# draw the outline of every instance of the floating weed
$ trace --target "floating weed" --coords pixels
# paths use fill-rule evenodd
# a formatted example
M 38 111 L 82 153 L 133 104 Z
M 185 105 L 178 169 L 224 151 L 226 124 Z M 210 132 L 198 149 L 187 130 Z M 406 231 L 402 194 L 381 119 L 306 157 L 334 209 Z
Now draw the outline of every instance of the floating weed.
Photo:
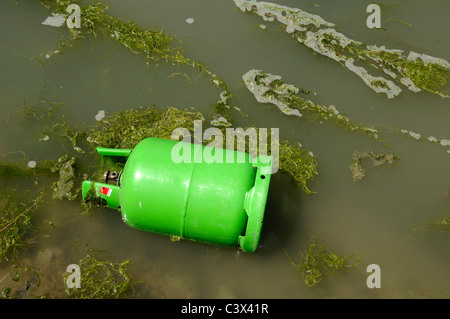
M 286 140 L 272 139 L 272 132 L 266 131 L 263 132 L 257 128 L 250 127 L 245 129 L 229 131 L 225 128 L 221 129 L 223 135 L 226 148 L 235 150 L 244 151 L 253 156 L 261 154 L 271 155 L 275 158 L 273 163 L 274 167 L 278 167 L 280 172 L 291 176 L 297 186 L 301 187 L 306 194 L 310 194 L 314 193 L 308 186 L 309 182 L 315 178 L 318 174 L 317 165 L 317 158 L 312 152 L 302 147 L 301 143 L 293 144 Z M 241 148 L 238 141 L 244 141 L 247 136 L 249 142 L 245 144 L 245 148 Z M 265 145 L 259 142 L 262 140 L 272 141 Z M 204 141 L 205 144 L 214 146 L 214 142 Z M 254 154 L 251 153 L 250 145 L 257 145 L 253 150 Z
M 263 103 L 268 103 L 276 105 L 282 113 L 292 116 L 303 117 L 315 123 L 321 123 L 324 121 L 332 122 L 339 127 L 352 131 L 358 131 L 366 134 L 381 143 L 386 143 L 379 135 L 379 130 L 373 126 L 368 126 L 352 120 L 346 115 L 342 113 L 333 105 L 328 106 L 318 105 L 298 95 L 300 93 L 307 94 L 312 92 L 301 89 L 294 85 L 284 83 L 280 75 L 275 75 L 258 70 L 251 70 L 243 75 L 243 80 L 247 88 L 255 97 L 258 102 Z M 418 141 L 428 142 L 440 145 L 444 147 L 450 147 L 450 139 L 440 138 L 436 138 L 432 136 L 425 137 L 424 135 L 409 130 L 398 128 L 387 128 L 391 131 L 401 134 Z
M 173 131 L 178 128 L 182 127 L 192 132 L 194 131 L 195 121 L 204 121 L 203 115 L 195 109 L 181 110 L 171 107 L 161 110 L 155 108 L 145 107 L 141 107 L 138 109 L 121 111 L 106 117 L 94 125 L 88 134 L 87 140 L 94 147 L 101 146 L 101 147 L 129 149 L 133 148 L 143 139 L 149 137 L 154 137 L 170 139 Z M 301 144 L 293 145 L 287 141 L 281 140 L 276 146 L 279 150 L 279 170 L 292 176 L 296 183 L 308 194 L 313 193 L 306 184 L 318 174 L 317 169 L 317 161 L 313 153 L 301 147 Z M 218 128 L 224 137 L 224 144 L 220 143 L 220 146 L 226 145 L 227 148 L 238 149 L 237 141 L 240 134 L 244 134 L 244 130 L 240 131 L 234 129 L 233 136 L 228 135 L 226 128 Z M 214 141 L 210 140 L 203 140 L 203 144 L 213 146 Z M 268 142 L 266 153 L 271 154 L 271 146 Z M 258 130 L 254 127 L 255 133 L 253 138 L 258 138 Z M 246 145 L 244 151 L 249 151 L 250 140 Z M 266 139 L 271 140 L 270 132 Z M 232 137 L 233 141 L 227 142 Z
M 450 139 L 438 138 L 431 136 L 426 137 L 424 134 L 421 134 L 410 130 L 402 129 L 397 129 L 397 131 L 408 137 L 413 139 L 419 141 L 427 142 L 437 144 L 444 147 L 449 148 L 450 146 Z
M 41 283 L 41 274 L 39 270 L 34 268 L 28 267 L 24 267 L 14 263 L 11 267 L 11 271 L 6 273 L 0 280 L 1 283 L 4 279 L 9 277 L 9 280 L 6 280 L 6 285 L 2 287 L 2 290 L 0 294 L 0 299 L 7 299 L 26 298 L 30 298 L 30 293 L 33 289 L 31 288 L 38 288 Z M 41 298 L 45 298 L 45 296 L 41 296 Z
M 84 150 L 79 145 L 80 140 L 84 139 L 84 129 L 75 125 L 72 123 L 68 123 L 62 109 L 67 105 L 63 102 L 59 102 L 53 101 L 41 95 L 39 103 L 33 105 L 29 105 L 24 102 L 24 106 L 20 108 L 17 114 L 22 122 L 23 123 L 17 122 L 22 125 L 33 125 L 32 121 L 38 121 L 41 129 L 41 134 L 40 142 L 44 142 L 49 140 L 51 134 L 52 140 L 59 139 L 63 139 L 68 141 L 76 152 L 80 154 L 84 154 Z
M 21 155 L 22 158 L 11 163 L 0 162 L 0 176 L 6 183 L 0 191 L 0 261 L 10 261 L 16 258 L 19 251 L 27 248 L 29 244 L 33 242 L 33 238 L 29 236 L 32 229 L 32 218 L 33 214 L 44 201 L 45 188 L 40 186 L 41 178 L 47 179 L 59 173 L 60 177 L 59 181 L 54 184 L 55 191 L 61 191 L 61 194 L 75 196 L 68 191 L 73 185 L 73 180 L 67 178 L 72 168 L 65 166 L 67 162 L 60 160 L 29 161 L 23 152 L 13 152 L 0 156 L 2 158 L 8 158 L 12 155 Z M 6 185 L 11 181 L 18 181 L 20 184 L 20 192 L 18 186 L 12 187 Z M 63 199 L 70 199 L 66 196 L 57 196 L 54 198 Z M 31 187 L 22 183 L 28 181 L 32 182 Z M 32 166 L 28 164 L 34 162 Z
M 77 160 L 77 157 L 68 158 L 70 157 L 67 153 L 59 158 L 56 162 L 55 166 L 52 168 L 52 172 L 59 172 L 59 180 L 52 185 L 53 194 L 53 198 L 61 200 L 65 199 L 69 200 L 73 200 L 77 198 L 80 190 L 79 187 L 77 190 L 73 190 L 74 186 L 75 176 L 75 169 L 74 167 Z
M 285 31 L 295 39 L 315 52 L 330 58 L 356 74 L 372 89 L 376 92 L 386 94 L 388 98 L 393 98 L 401 93 L 401 89 L 390 80 L 370 75 L 364 67 L 356 64 L 377 68 L 382 71 L 396 81 L 402 84 L 412 91 L 417 92 L 425 90 L 449 99 L 450 94 L 439 91 L 445 84 L 450 75 L 450 63 L 443 59 L 417 53 L 412 51 L 406 55 L 402 50 L 388 49 L 383 46 L 367 45 L 361 42 L 350 39 L 343 34 L 336 31 L 334 24 L 326 21 L 317 15 L 311 14 L 299 9 L 262 1 L 250 0 L 234 0 L 235 4 L 242 12 L 251 11 L 262 17 L 266 21 L 278 20 L 285 27 Z
M 317 159 L 314 154 L 310 151 L 302 148 L 301 144 L 293 145 L 286 141 L 280 141 L 279 151 L 280 171 L 284 172 L 293 177 L 294 181 L 301 187 L 305 193 L 310 194 L 314 192 L 309 189 L 308 183 L 318 175 L 317 164 Z
M 444 234 L 450 235 L 450 209 L 447 213 L 442 216 L 435 218 L 430 219 L 423 224 L 418 227 L 412 228 L 408 234 L 408 238 L 414 241 L 416 240 L 416 234 L 422 234 L 432 232 L 440 232 Z
M 10 163 L 1 161 L 0 164 L 0 176 L 7 177 L 25 177 L 34 174 L 34 170 L 29 168 L 24 165 L 22 166 L 14 163 Z
M 134 286 L 129 277 L 127 268 L 130 261 L 126 260 L 120 263 L 115 263 L 108 261 L 101 261 L 89 254 L 88 254 L 80 260 L 78 264 L 80 268 L 81 275 L 80 282 L 80 288 L 66 289 L 69 299 L 110 299 L 131 298 L 134 294 Z M 70 274 L 65 276 L 64 281 L 66 283 Z
M 8 261 L 10 262 L 16 259 L 20 250 L 26 249 L 32 240 L 29 236 L 29 232 L 32 228 L 32 215 L 37 209 L 39 205 L 43 200 L 43 192 L 38 193 L 33 199 L 18 199 L 15 190 L 4 187 L 3 188 L 0 193 L 0 263 L 4 261 Z
M 426 225 L 425 228 L 435 230 L 442 231 L 450 234 L 450 211 L 448 211 L 444 216 L 430 220 Z
M 434 232 L 441 232 L 450 235 L 450 210 L 446 210 L 448 212 L 439 217 L 430 219 L 418 227 L 412 228 L 408 236 L 411 240 L 415 240 L 414 234 L 422 233 L 427 232 L 427 233 L 431 231 Z M 444 189 L 444 194 L 439 196 L 445 199 L 450 199 L 450 188 L 445 190 Z
M 180 110 L 173 107 L 169 107 L 163 110 L 159 110 L 154 107 L 141 107 L 138 109 L 133 109 L 120 111 L 110 116 L 107 116 L 93 126 L 87 134 L 87 141 L 95 147 L 99 146 L 103 147 L 129 149 L 133 148 L 143 139 L 149 137 L 156 137 L 170 139 L 172 132 L 177 128 L 182 127 L 194 131 L 194 120 L 204 120 L 203 115 L 199 112 L 195 110 Z
M 310 287 L 314 286 L 319 283 L 323 282 L 324 272 L 333 275 L 341 274 L 359 264 L 360 260 L 360 255 L 353 255 L 342 257 L 332 252 L 322 244 L 318 243 L 316 238 L 312 237 L 306 254 L 300 254 L 300 261 L 297 263 L 292 260 L 286 252 L 287 257 L 291 263 L 302 275 L 302 277 L 306 285 Z
M 95 188 L 95 187 L 94 183 L 92 183 L 90 188 L 86 194 L 83 202 L 82 203 L 82 207 L 83 209 L 81 213 L 82 215 L 84 214 L 91 215 L 91 210 L 94 208 L 103 208 L 107 207 L 107 201 L 103 198 L 99 196 Z M 105 170 L 100 169 L 92 177 L 93 180 L 100 180 L 101 176 L 98 176 L 100 172 Z
M 52 186 L 53 194 L 53 198 L 62 200 L 63 199 L 67 199 L 72 200 L 77 198 L 80 189 L 74 189 L 75 175 L 75 164 L 77 160 L 77 157 L 73 157 L 69 159 L 69 154 L 65 154 L 56 160 L 30 161 L 26 160 L 28 165 L 16 163 L 12 163 L 0 161 L 0 176 L 4 178 L 24 178 L 33 177 L 35 185 L 38 185 L 38 180 L 41 175 L 49 176 L 57 174 L 59 175 L 58 181 L 54 182 Z M 14 152 L 23 155 L 24 159 L 27 157 L 21 152 Z M 11 154 L 11 153 L 0 156 L 0 158 Z
M 382 153 L 374 153 L 371 149 L 361 153 L 355 150 L 353 154 L 353 163 L 349 167 L 352 174 L 353 182 L 359 182 L 363 178 L 364 178 L 366 174 L 365 170 L 362 166 L 362 159 L 369 158 L 372 162 L 374 166 L 380 166 L 386 164 L 390 165 L 394 163 L 394 160 L 398 160 L 397 156 L 390 152 Z
M 374 128 L 351 120 L 346 115 L 339 112 L 334 105 L 328 106 L 318 105 L 310 101 L 299 96 L 298 92 L 308 93 L 308 91 L 302 90 L 293 85 L 284 83 L 280 76 L 262 72 L 261 70 L 249 70 L 243 77 L 244 82 L 248 89 L 255 97 L 258 102 L 275 104 L 284 114 L 302 117 L 304 112 L 307 118 L 312 121 L 317 122 L 324 120 L 330 121 L 341 127 L 351 131 L 360 131 L 365 133 L 377 140 L 381 141 L 378 135 L 378 131 Z
M 66 121 L 64 117 L 59 114 L 59 109 L 64 103 L 53 103 L 44 100 L 44 104 L 37 107 L 27 107 L 27 118 L 36 119 L 49 126 L 44 130 L 50 134 L 63 140 L 67 140 L 73 145 L 80 145 L 82 136 L 87 144 L 86 148 L 95 153 L 95 147 L 132 149 L 142 140 L 148 137 L 154 137 L 170 139 L 174 130 L 181 127 L 194 132 L 194 121 L 206 121 L 201 112 L 193 108 L 183 110 L 172 107 L 168 107 L 161 109 L 140 106 L 136 109 L 123 110 L 101 118 L 95 124 L 81 128 L 74 127 Z M 300 187 L 308 194 L 312 193 L 308 186 L 308 182 L 312 180 L 317 174 L 317 160 L 313 153 L 298 144 L 293 145 L 286 141 L 282 140 L 276 145 L 279 150 L 279 161 L 278 165 L 281 172 L 289 174 Z M 53 184 L 54 198 L 65 199 L 75 199 L 79 192 L 79 188 L 74 188 L 76 156 L 72 156 L 66 153 L 56 161 L 48 162 L 46 168 L 52 172 L 60 174 L 60 179 Z M 105 170 L 120 171 L 121 167 L 114 167 L 122 164 L 115 161 L 111 163 L 104 163 L 90 173 L 90 178 L 101 179 Z M 231 126 L 229 117 L 216 116 L 211 124 L 221 130 L 223 136 L 227 137 L 226 128 Z M 34 170 L 40 170 L 43 163 L 39 162 Z M 270 143 L 268 143 L 267 155 L 271 153 Z M 237 150 L 237 144 L 233 141 L 232 147 Z M 207 145 L 212 141 L 201 141 Z M 270 132 L 266 140 L 271 140 Z M 85 172 L 85 167 L 79 170 Z M 234 132 L 239 134 L 238 129 Z M 239 138 L 235 134 L 234 138 Z M 50 123 L 46 123 L 49 119 Z
M 173 41 L 173 36 L 155 28 L 152 30 L 148 30 L 141 27 L 133 21 L 124 21 L 106 14 L 108 6 L 105 2 L 98 2 L 88 5 L 80 5 L 81 28 L 76 30 L 69 28 L 70 36 L 61 38 L 58 53 L 62 52 L 67 47 L 72 46 L 75 40 L 81 37 L 85 34 L 91 34 L 96 37 L 100 34 L 105 35 L 127 48 L 133 53 L 145 55 L 148 68 L 152 62 L 158 63 L 163 61 L 177 65 L 185 65 L 191 67 L 197 68 L 208 76 L 212 84 L 221 91 L 220 98 L 216 103 L 216 110 L 220 113 L 226 112 L 230 107 L 229 103 L 232 96 L 225 82 L 207 68 L 204 64 L 186 57 L 182 47 L 175 47 L 171 44 Z M 66 8 L 69 4 L 77 1 L 55 0 L 39 0 L 43 5 L 53 13 L 61 14 L 67 16 Z
M 177 76 L 181 76 L 185 78 L 186 78 L 187 81 L 191 84 L 193 83 L 190 77 L 185 73 L 174 72 L 176 73 L 172 73 L 168 78 L 169 79 L 173 78 Z
M 450 234 L 450 210 L 448 210 L 446 214 L 441 217 L 432 219 L 426 224 L 425 228 L 435 230 L 442 231 Z M 450 188 L 445 190 L 444 195 L 445 199 L 450 199 Z

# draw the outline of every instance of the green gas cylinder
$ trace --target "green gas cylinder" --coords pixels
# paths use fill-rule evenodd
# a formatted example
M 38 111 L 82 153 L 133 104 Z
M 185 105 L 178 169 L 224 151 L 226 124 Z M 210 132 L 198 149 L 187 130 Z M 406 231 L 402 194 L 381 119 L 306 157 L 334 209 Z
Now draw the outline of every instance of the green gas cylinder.
M 97 152 L 103 156 L 126 156 L 126 162 L 122 171 L 118 173 L 105 172 L 104 182 L 84 181 L 82 187 L 83 199 L 86 200 L 89 191 L 95 191 L 97 196 L 104 199 L 110 208 L 120 209 L 124 222 L 133 228 L 208 243 L 227 246 L 239 246 L 245 251 L 254 252 L 258 246 L 272 170 L 272 156 L 260 155 L 255 158 L 246 153 L 231 150 L 215 148 L 203 145 L 157 138 L 147 138 L 138 143 L 134 149 L 119 149 L 97 148 Z M 183 154 L 185 162 L 173 157 L 181 149 L 189 154 Z M 208 159 L 204 154 L 213 155 L 215 160 Z

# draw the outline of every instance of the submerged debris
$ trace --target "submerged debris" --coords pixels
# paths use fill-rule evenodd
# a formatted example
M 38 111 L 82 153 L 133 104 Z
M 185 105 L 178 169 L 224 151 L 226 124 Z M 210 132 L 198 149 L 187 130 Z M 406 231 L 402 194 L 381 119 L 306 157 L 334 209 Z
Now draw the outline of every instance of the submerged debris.
M 28 247 L 30 240 L 29 232 L 32 228 L 32 214 L 38 208 L 38 204 L 42 201 L 42 192 L 37 194 L 36 197 L 31 200 L 27 199 L 21 199 L 17 198 L 16 191 L 11 189 L 6 189 L 5 187 L 0 190 L 0 263 L 7 261 L 11 262 L 17 258 L 19 250 L 22 250 Z
M 129 298 L 134 295 L 134 286 L 130 281 L 129 275 L 127 273 L 127 267 L 130 261 L 126 260 L 120 263 L 116 263 L 105 261 L 100 261 L 93 256 L 88 254 L 78 262 L 80 269 L 80 288 L 66 289 L 69 299 L 110 299 Z M 65 282 L 67 282 L 69 274 L 65 278 Z
M 53 193 L 53 198 L 63 200 L 63 199 L 72 200 L 77 199 L 79 191 L 73 191 L 74 186 L 75 174 L 74 166 L 76 161 L 77 161 L 77 157 L 73 157 L 69 159 L 69 155 L 65 154 L 58 159 L 55 166 L 52 169 L 53 172 L 59 172 L 59 180 L 52 185 Z
M 450 75 L 450 63 L 443 59 L 417 53 L 412 51 L 406 54 L 401 50 L 389 49 L 384 46 L 369 45 L 350 39 L 343 34 L 338 32 L 334 29 L 335 25 L 324 20 L 320 16 L 308 13 L 300 9 L 275 4 L 269 2 L 250 0 L 234 0 L 235 4 L 242 11 L 252 11 L 267 21 L 277 20 L 284 25 L 286 32 L 299 42 L 310 48 L 315 52 L 328 57 L 336 61 L 359 76 L 374 92 L 386 94 L 389 99 L 399 95 L 402 90 L 390 80 L 380 76 L 372 76 L 364 67 L 359 64 L 379 69 L 396 81 L 402 84 L 412 91 L 417 92 L 424 90 L 449 98 L 449 94 L 439 91 L 445 84 Z
M 380 166 L 386 164 L 393 164 L 394 160 L 398 160 L 398 157 L 392 153 L 389 152 L 385 153 L 375 153 L 370 150 L 364 151 L 366 152 L 361 153 L 355 150 L 353 154 L 353 163 L 349 167 L 350 171 L 351 171 L 354 182 L 358 182 L 365 177 L 366 173 L 365 169 L 362 167 L 361 163 L 363 159 L 367 158 L 371 159 L 374 166 Z
M 282 81 L 280 76 L 262 72 L 261 70 L 249 70 L 243 77 L 244 82 L 248 89 L 255 97 L 258 102 L 275 104 L 284 114 L 302 117 L 304 115 L 301 112 L 307 113 L 308 118 L 315 121 L 320 120 L 326 120 L 331 121 L 340 126 L 352 131 L 358 130 L 364 132 L 379 141 L 378 131 L 375 128 L 363 125 L 359 123 L 350 120 L 346 115 L 339 112 L 334 105 L 329 106 L 317 105 L 309 100 L 303 98 L 296 94 L 300 92 L 309 93 L 291 84 L 286 84 Z
M 312 237 L 306 254 L 301 254 L 299 263 L 295 262 L 286 254 L 292 265 L 301 272 L 303 280 L 307 286 L 311 287 L 323 281 L 324 271 L 329 274 L 334 275 L 341 274 L 360 263 L 360 256 L 355 254 L 353 255 L 342 257 L 332 252 L 322 244 L 318 243 L 316 238 Z

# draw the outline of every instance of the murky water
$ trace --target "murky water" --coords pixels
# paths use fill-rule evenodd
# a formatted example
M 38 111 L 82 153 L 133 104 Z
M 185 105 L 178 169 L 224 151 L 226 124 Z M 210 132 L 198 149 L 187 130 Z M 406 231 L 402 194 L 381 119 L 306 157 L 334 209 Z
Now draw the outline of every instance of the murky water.
M 450 207 L 444 191 L 449 188 L 450 170 L 448 149 L 435 144 L 420 142 L 394 134 L 387 134 L 388 148 L 364 136 L 342 130 L 331 125 L 322 126 L 284 115 L 274 106 L 258 104 L 245 87 L 241 75 L 254 68 L 282 76 L 285 81 L 318 93 L 310 99 L 319 104 L 333 105 L 356 121 L 379 126 L 400 127 L 443 138 L 450 138 L 450 101 L 428 93 L 415 94 L 405 89 L 392 101 L 375 93 L 353 74 L 338 64 L 309 50 L 286 35 L 278 23 L 265 22 L 255 15 L 238 11 L 232 0 L 181 0 L 123 1 L 109 0 L 109 15 L 131 20 L 146 28 L 156 27 L 176 36 L 190 58 L 200 61 L 225 81 L 234 96 L 232 102 L 250 117 L 235 116 L 235 126 L 280 127 L 280 138 L 300 143 L 317 155 L 319 175 L 309 186 L 316 194 L 307 195 L 277 173 L 272 179 L 260 248 L 256 254 L 237 253 L 237 249 L 216 247 L 184 241 L 173 243 L 167 237 L 134 230 L 124 224 L 118 212 L 106 209 L 89 216 L 80 214 L 79 202 L 54 201 L 40 211 L 35 222 L 42 235 L 22 256 L 22 264 L 42 270 L 41 289 L 22 297 L 44 294 L 55 297 L 65 297 L 63 276 L 67 265 L 78 262 L 83 247 L 105 250 L 105 258 L 116 261 L 131 259 L 130 274 L 134 281 L 144 281 L 137 286 L 136 298 L 396 298 L 449 297 L 450 261 L 448 232 L 420 231 L 429 220 L 443 216 Z M 141 105 L 163 107 L 195 107 L 205 114 L 211 114 L 218 93 L 205 76 L 192 69 L 161 64 L 153 70 L 147 70 L 144 59 L 102 36 L 77 41 L 77 46 L 46 60 L 42 68 L 33 57 L 56 50 L 59 37 L 67 30 L 40 24 L 50 14 L 36 1 L 17 0 L 0 2 L 0 117 L 0 154 L 22 150 L 31 160 L 54 159 L 62 152 L 57 143 L 39 141 L 41 133 L 38 129 L 9 119 L 25 104 L 34 104 L 42 94 L 67 103 L 64 112 L 68 120 L 78 124 L 93 124 L 98 110 L 105 110 L 107 114 Z M 382 31 L 365 27 L 367 1 L 312 1 L 277 0 L 279 4 L 300 8 L 336 24 L 338 30 L 355 40 L 450 59 L 450 24 L 447 15 L 450 9 L 450 2 L 440 0 L 426 1 L 382 1 Z M 339 255 L 361 254 L 363 262 L 350 272 L 336 277 L 325 276 L 324 282 L 311 289 L 305 285 L 300 274 L 290 263 L 285 252 L 292 256 L 305 251 L 312 235 Z M 400 159 L 397 165 L 383 169 L 364 162 L 368 174 L 360 183 L 354 183 L 349 168 L 354 150 L 362 150 L 393 151 Z M 368 264 L 379 264 L 381 271 L 381 288 L 369 289 L 366 284 Z M 169 77 L 174 72 L 185 72 L 192 80 L 192 85 L 183 77 Z M 0 272 L 0 287 L 4 286 L 9 278 Z M 195 19 L 191 25 L 185 22 L 189 18 Z

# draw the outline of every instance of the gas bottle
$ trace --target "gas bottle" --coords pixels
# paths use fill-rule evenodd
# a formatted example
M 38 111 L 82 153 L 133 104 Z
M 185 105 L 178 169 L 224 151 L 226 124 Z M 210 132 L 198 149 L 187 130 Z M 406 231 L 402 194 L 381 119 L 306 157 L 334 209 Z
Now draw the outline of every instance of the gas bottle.
M 85 180 L 82 185 L 83 200 L 86 200 L 89 190 L 94 191 L 97 196 L 105 200 L 108 207 L 120 210 L 124 222 L 133 228 L 156 233 L 174 236 L 178 238 L 225 246 L 238 246 L 244 251 L 255 252 L 258 247 L 273 165 L 273 158 L 267 155 L 251 156 L 247 153 L 225 149 L 213 148 L 205 145 L 158 138 L 145 138 L 132 149 L 123 149 L 97 148 L 97 152 L 102 156 L 115 157 L 126 157 L 125 166 L 121 172 L 105 172 L 103 182 Z M 186 161 L 174 160 L 174 151 L 181 148 L 191 154 Z M 215 161 L 205 160 L 204 154 L 214 154 Z

